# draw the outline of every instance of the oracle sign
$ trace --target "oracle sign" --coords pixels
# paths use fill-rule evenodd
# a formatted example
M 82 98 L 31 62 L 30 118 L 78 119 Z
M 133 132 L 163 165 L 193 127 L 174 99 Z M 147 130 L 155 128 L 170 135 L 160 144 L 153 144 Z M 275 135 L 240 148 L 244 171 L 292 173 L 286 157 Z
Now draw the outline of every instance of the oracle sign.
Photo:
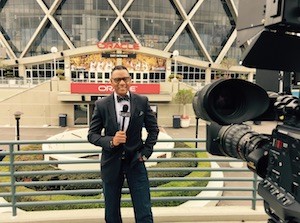
M 71 93 L 91 94 L 110 94 L 114 91 L 113 87 L 109 84 L 93 83 L 71 83 Z M 159 94 L 160 92 L 160 84 L 154 84 L 150 83 L 152 84 L 131 84 L 130 89 L 131 92 L 142 94 Z
M 117 49 L 124 50 L 139 50 L 140 48 L 139 44 L 135 43 L 123 42 L 98 42 L 97 45 L 98 48 L 103 49 L 114 49 L 119 50 Z

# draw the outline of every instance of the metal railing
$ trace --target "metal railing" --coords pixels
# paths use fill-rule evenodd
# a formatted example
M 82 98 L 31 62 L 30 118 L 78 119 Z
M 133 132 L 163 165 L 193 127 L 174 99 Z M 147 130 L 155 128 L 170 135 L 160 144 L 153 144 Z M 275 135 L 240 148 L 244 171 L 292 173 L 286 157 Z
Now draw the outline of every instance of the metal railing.
M 53 174 L 99 174 L 99 170 L 64 170 L 60 169 L 50 170 L 32 170 L 28 169 L 15 171 L 17 167 L 33 166 L 36 165 L 56 166 L 60 164 L 99 164 L 100 169 L 100 159 L 85 159 L 63 160 L 49 159 L 51 160 L 20 160 L 18 157 L 22 156 L 39 155 L 43 157 L 53 154 L 86 154 L 100 154 L 102 150 L 88 150 L 84 149 L 80 150 L 57 150 L 53 151 L 37 150 L 23 150 L 25 145 L 48 144 L 82 144 L 88 142 L 85 140 L 34 140 L 30 141 L 22 140 L 20 141 L 0 141 L 0 145 L 8 145 L 8 151 L 2 151 L 0 155 L 5 155 L 9 157 L 0 162 L 0 197 L 6 198 L 7 202 L 0 202 L 0 209 L 6 207 L 12 208 L 12 215 L 16 217 L 18 208 L 22 209 L 24 207 L 42 205 L 46 206 L 55 205 L 103 204 L 102 188 L 92 188 L 70 189 L 66 190 L 58 189 L 64 185 L 76 185 L 84 183 L 90 185 L 101 185 L 101 179 L 85 179 L 75 180 L 69 179 L 63 180 L 53 179 L 46 181 L 17 181 L 18 177 L 31 176 L 45 176 Z M 160 167 L 156 165 L 147 168 L 149 173 L 162 172 L 172 172 L 176 173 L 184 171 L 190 173 L 184 176 L 154 177 L 149 177 L 150 182 L 189 182 L 202 182 L 205 184 L 209 182 L 207 186 L 190 186 L 186 185 L 182 186 L 151 186 L 151 193 L 156 192 L 169 192 L 172 196 L 152 196 L 152 201 L 157 202 L 178 201 L 182 202 L 193 201 L 250 201 L 252 209 L 256 209 L 257 201 L 262 200 L 257 194 L 256 186 L 259 180 L 256 174 L 252 173 L 245 167 L 228 167 L 228 163 L 241 162 L 238 160 L 225 157 L 176 157 L 172 156 L 169 158 L 150 158 L 148 162 L 166 163 L 175 162 L 196 162 L 199 166 L 189 167 Z M 202 139 L 172 139 L 164 140 L 162 139 L 157 142 L 175 142 L 195 143 L 195 147 L 191 148 L 154 149 L 155 152 L 175 153 L 184 152 L 198 153 L 205 152 L 205 149 L 195 148 L 199 143 L 206 142 Z M 30 197 L 52 196 L 65 194 L 70 195 L 83 195 L 96 194 L 99 196 L 93 197 L 87 196 L 70 200 L 44 200 L 40 199 L 34 200 Z M 196 191 L 200 193 L 196 196 L 184 195 L 172 195 L 172 192 L 177 192 L 179 191 Z M 47 188 L 56 187 L 56 190 L 48 190 L 40 191 L 30 190 L 27 188 L 34 186 L 44 186 Z M 215 162 L 221 166 L 214 167 L 210 166 L 204 167 L 198 164 Z M 210 176 L 203 177 L 195 176 L 192 173 L 208 172 Z M 214 182 L 224 182 L 227 186 L 214 186 Z M 213 195 L 206 196 L 205 191 L 220 192 Z M 122 202 L 130 202 L 129 196 L 122 197 Z M 242 184 L 237 186 L 229 186 L 230 182 Z M 222 173 L 225 175 L 214 177 L 214 173 Z M 122 193 L 129 193 L 128 188 L 123 188 Z M 21 150 L 17 151 L 17 145 L 21 145 Z M 226 196 L 226 192 L 234 192 L 234 196 L 230 193 Z
M 10 78 L 0 77 L 0 88 L 30 88 L 50 80 L 52 79 L 48 78 Z

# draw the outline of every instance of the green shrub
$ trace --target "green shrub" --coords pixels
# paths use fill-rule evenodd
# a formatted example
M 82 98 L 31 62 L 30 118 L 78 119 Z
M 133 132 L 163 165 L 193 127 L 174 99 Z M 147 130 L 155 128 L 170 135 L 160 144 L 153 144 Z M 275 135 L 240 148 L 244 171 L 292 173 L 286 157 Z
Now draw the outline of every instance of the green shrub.
M 93 179 L 100 179 L 100 174 L 86 173 L 88 174 L 55 174 L 45 175 L 25 176 L 21 176 L 15 177 L 17 181 L 54 181 L 72 180 Z M 56 185 L 38 185 L 28 186 L 30 189 L 38 191 L 57 190 L 69 190 L 90 189 L 98 189 L 103 187 L 99 184 L 94 184 L 90 183 L 90 184 L 83 181 L 81 184 Z M 50 171 L 48 170 L 54 171 L 58 169 L 50 165 L 25 165 L 21 166 L 16 166 L 16 171 Z M 39 160 L 43 160 L 43 155 L 39 154 L 35 154 L 31 155 L 16 155 L 16 161 L 26 161 Z M 33 145 L 22 148 L 22 150 L 41 150 L 41 145 Z M 93 194 L 89 194 L 90 197 Z

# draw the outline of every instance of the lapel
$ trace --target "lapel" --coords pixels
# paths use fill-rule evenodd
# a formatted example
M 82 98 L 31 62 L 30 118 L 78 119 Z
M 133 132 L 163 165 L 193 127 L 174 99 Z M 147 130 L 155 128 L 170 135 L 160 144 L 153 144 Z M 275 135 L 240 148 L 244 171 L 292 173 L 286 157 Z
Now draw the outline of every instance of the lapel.
M 134 115 L 136 107 L 136 102 L 137 104 L 136 100 L 136 96 L 130 92 L 130 112 L 131 114 L 128 126 L 128 130 L 132 125 L 132 123 L 134 119 L 133 115 Z
M 109 116 L 107 116 L 111 118 L 109 118 L 110 120 L 110 124 L 111 122 L 113 126 L 116 130 L 117 131 L 119 130 L 119 126 L 118 126 L 116 113 L 114 97 L 113 94 L 111 94 L 108 99 L 107 106 Z

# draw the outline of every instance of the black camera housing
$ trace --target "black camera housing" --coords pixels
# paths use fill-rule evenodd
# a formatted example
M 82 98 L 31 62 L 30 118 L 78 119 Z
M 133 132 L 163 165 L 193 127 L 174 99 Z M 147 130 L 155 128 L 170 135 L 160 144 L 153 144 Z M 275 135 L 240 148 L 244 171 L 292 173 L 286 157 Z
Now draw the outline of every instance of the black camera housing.
M 229 80 L 220 80 L 206 86 L 202 90 L 197 92 L 194 98 L 193 107 L 196 117 L 208 121 L 207 128 L 207 152 L 216 155 L 234 157 L 246 161 L 249 168 L 263 178 L 258 187 L 258 192 L 264 199 L 265 211 L 270 217 L 268 222 L 273 223 L 281 222 L 290 223 L 300 223 L 300 116 L 299 100 L 289 95 L 269 94 L 257 85 L 246 81 L 233 79 Z M 300 0 L 240 0 L 237 25 L 237 42 L 243 53 L 241 60 L 243 66 L 276 71 L 285 71 L 296 72 L 300 71 L 300 65 L 298 57 L 300 50 Z M 275 120 L 280 122 L 270 136 L 254 132 L 246 125 L 241 123 L 250 120 L 258 121 L 267 120 Z
M 244 80 L 232 79 L 223 79 L 206 86 L 195 94 L 193 105 L 194 111 L 197 117 L 208 121 L 207 126 L 207 135 L 206 150 L 213 155 L 228 156 L 246 161 L 248 168 L 264 179 L 260 182 L 258 188 L 258 193 L 264 198 L 266 211 L 270 216 L 273 222 L 300 222 L 300 180 L 299 176 L 300 170 L 300 108 L 298 99 L 290 95 L 282 95 L 274 93 L 268 93 L 259 86 Z M 271 135 L 262 134 L 252 131 L 249 125 L 244 124 L 243 121 L 256 120 L 278 120 L 279 116 L 282 122 L 273 130 Z

